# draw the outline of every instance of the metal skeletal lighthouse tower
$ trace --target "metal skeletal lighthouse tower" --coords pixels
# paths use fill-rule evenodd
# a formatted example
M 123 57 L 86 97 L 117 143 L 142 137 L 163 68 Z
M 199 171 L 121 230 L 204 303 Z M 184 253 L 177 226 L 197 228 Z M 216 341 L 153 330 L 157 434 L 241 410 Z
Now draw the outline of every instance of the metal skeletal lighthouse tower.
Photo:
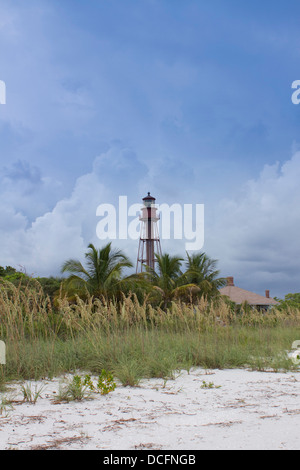
M 147 196 L 143 198 L 144 206 L 141 208 L 142 214 L 139 219 L 141 223 L 140 235 L 137 262 L 136 272 L 142 272 L 145 265 L 153 269 L 155 268 L 155 254 L 161 255 L 161 250 L 158 227 L 159 216 L 157 214 L 157 208 L 155 205 L 155 198 L 150 195 L 149 191 Z

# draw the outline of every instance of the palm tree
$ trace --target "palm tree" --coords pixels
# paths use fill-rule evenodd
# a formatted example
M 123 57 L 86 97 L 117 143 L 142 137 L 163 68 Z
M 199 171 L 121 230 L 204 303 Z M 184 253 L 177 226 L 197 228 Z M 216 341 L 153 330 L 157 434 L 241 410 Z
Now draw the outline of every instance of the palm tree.
M 148 269 L 148 273 L 149 279 L 153 286 L 153 290 L 158 293 L 163 303 L 163 307 L 166 308 L 171 301 L 177 297 L 179 297 L 183 294 L 186 295 L 190 290 L 195 288 L 198 289 L 194 284 L 186 282 L 185 276 L 181 270 L 181 264 L 184 259 L 176 256 L 170 256 L 169 254 L 157 255 L 156 253 L 157 267 L 157 272 L 153 269 Z
M 68 272 L 70 275 L 63 285 L 68 293 L 76 293 L 81 296 L 88 293 L 98 297 L 113 295 L 120 290 L 125 280 L 122 277 L 124 268 L 133 266 L 127 257 L 123 254 L 121 250 L 113 250 L 110 242 L 102 248 L 97 250 L 93 244 L 88 245 L 89 251 L 85 252 L 86 264 L 86 269 L 79 260 L 71 259 L 65 261 L 62 267 L 62 273 Z
M 226 285 L 226 279 L 219 277 L 220 271 L 216 269 L 217 260 L 211 258 L 203 252 L 199 253 L 194 253 L 191 255 L 187 254 L 186 270 L 185 275 L 187 283 L 191 283 L 198 286 L 200 289 L 200 295 L 203 295 L 207 297 L 211 297 L 219 294 L 219 288 Z

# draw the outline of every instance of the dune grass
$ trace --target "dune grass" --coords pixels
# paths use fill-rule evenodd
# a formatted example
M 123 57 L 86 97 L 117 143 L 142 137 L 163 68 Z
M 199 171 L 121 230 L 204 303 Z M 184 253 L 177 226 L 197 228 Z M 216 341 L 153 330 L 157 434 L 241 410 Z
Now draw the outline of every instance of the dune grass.
M 117 301 L 107 301 L 90 298 L 84 301 L 79 298 L 73 304 L 64 299 L 58 299 L 55 309 L 38 286 L 22 289 L 7 283 L 0 288 L 0 337 L 6 344 L 6 365 L 0 365 L 0 385 L 13 379 L 28 380 L 46 378 L 80 370 L 98 374 L 104 369 L 112 372 L 124 385 L 136 386 L 142 378 L 158 377 L 166 379 L 172 378 L 177 370 L 199 367 L 210 369 L 247 367 L 256 370 L 292 370 L 297 367 L 287 356 L 286 351 L 290 350 L 293 341 L 300 339 L 300 312 L 296 310 L 279 311 L 275 309 L 266 313 L 251 310 L 236 314 L 227 303 L 221 300 L 212 304 L 202 300 L 196 305 L 173 303 L 167 311 L 144 303 L 140 304 L 134 294 Z

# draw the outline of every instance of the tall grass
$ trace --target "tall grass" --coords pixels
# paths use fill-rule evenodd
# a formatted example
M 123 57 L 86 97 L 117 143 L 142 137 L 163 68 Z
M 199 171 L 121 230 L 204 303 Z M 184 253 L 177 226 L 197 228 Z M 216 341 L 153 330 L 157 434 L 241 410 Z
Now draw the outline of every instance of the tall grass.
M 289 350 L 294 340 L 300 339 L 300 311 L 289 309 L 284 312 L 274 309 L 266 313 L 250 310 L 236 314 L 227 303 L 220 299 L 210 303 L 203 299 L 193 305 L 173 302 L 166 311 L 150 305 L 146 300 L 141 304 L 134 294 L 123 297 L 121 301 L 89 298 L 84 301 L 78 297 L 71 303 L 65 298 L 57 299 L 55 308 L 44 294 L 40 285 L 24 287 L 2 282 L 0 288 L 0 339 L 5 341 L 7 349 L 7 364 L 0 367 L 0 383 L 13 379 L 39 379 L 43 377 L 50 377 L 79 369 L 99 373 L 103 368 L 111 371 L 126 385 L 136 385 L 142 377 L 172 377 L 176 370 L 194 367 L 216 368 L 248 367 L 258 370 L 294 369 L 295 365 L 287 357 L 285 351 Z

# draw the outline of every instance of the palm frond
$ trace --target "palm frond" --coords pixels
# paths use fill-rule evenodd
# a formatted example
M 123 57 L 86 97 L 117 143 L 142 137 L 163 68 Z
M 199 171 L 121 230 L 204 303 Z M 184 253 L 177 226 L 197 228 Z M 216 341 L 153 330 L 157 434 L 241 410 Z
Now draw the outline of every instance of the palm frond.
M 72 274 L 76 274 L 80 275 L 81 274 L 86 280 L 90 277 L 89 274 L 85 269 L 80 261 L 73 259 L 69 259 L 62 265 L 61 272 L 63 273 L 68 272 Z

